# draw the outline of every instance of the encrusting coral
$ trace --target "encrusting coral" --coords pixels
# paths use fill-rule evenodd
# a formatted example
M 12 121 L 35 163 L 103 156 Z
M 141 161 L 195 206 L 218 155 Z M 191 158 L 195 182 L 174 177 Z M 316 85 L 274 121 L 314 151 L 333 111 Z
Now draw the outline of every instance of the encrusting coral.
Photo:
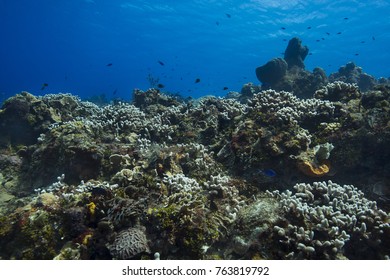
M 302 161 L 304 162 L 299 162 L 297 165 L 300 171 L 301 171 L 306 175 L 312 177 L 321 177 L 329 173 L 330 169 L 330 164 L 328 163 L 323 163 L 319 165 L 318 165 L 314 162 L 306 161 Z

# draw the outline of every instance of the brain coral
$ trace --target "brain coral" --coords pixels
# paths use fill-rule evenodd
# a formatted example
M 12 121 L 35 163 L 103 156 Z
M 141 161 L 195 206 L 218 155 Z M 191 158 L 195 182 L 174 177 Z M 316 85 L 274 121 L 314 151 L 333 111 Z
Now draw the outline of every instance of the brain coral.
M 145 233 L 142 229 L 138 228 L 128 228 L 130 229 L 123 230 L 119 232 L 114 241 L 113 244 L 107 246 L 109 249 L 111 254 L 114 258 L 123 260 L 130 259 L 141 253 L 150 253 L 150 251 Z

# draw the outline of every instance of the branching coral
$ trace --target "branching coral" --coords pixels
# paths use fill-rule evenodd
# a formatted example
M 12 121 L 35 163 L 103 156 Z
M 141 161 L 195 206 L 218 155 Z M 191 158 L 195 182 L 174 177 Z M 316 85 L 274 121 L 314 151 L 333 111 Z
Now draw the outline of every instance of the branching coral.
M 314 97 L 322 100 L 337 101 L 342 101 L 346 102 L 353 99 L 358 99 L 362 96 L 361 95 L 359 88 L 356 84 L 351 84 L 340 81 L 335 81 L 337 82 L 330 83 L 315 92 Z
M 326 182 L 316 182 L 311 185 L 301 183 L 294 186 L 295 194 L 288 190 L 282 193 L 274 191 L 271 195 L 277 198 L 285 212 L 285 220 L 278 223 L 274 226 L 275 240 L 282 245 L 278 255 L 283 258 L 299 258 L 330 259 L 346 257 L 353 259 L 370 258 L 387 258 L 390 253 L 390 244 L 382 242 L 390 231 L 390 215 L 378 208 L 375 201 L 368 200 L 361 191 L 350 185 L 342 186 L 330 181 Z M 370 248 L 376 248 L 369 257 L 366 252 Z

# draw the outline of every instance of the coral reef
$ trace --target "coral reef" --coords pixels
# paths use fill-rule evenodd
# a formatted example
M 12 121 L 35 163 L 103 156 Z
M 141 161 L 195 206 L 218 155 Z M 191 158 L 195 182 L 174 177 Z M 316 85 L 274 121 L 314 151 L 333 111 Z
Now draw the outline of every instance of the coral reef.
M 331 259 L 341 258 L 358 259 L 387 259 L 390 244 L 385 236 L 389 233 L 390 228 L 389 221 L 389 214 L 379 209 L 375 201 L 371 201 L 365 198 L 363 193 L 354 187 L 347 185 L 341 186 L 330 181 L 326 182 L 316 182 L 311 185 L 302 183 L 294 186 L 295 194 L 288 191 L 280 194 L 277 190 L 272 194 L 280 200 L 280 204 L 286 214 L 286 220 L 279 222 L 273 229 L 281 246 L 281 251 L 288 247 L 287 255 L 278 251 L 279 257 L 286 258 L 308 258 Z M 296 248 L 291 250 L 291 246 Z
M 353 84 L 357 84 L 361 91 L 366 91 L 372 88 L 378 83 L 374 77 L 366 73 L 364 73 L 361 67 L 356 66 L 354 62 L 350 62 L 345 65 L 339 68 L 338 72 L 332 73 L 329 77 L 329 82 L 341 81 L 347 83 Z
M 264 65 L 256 68 L 256 75 L 258 79 L 262 84 L 261 89 L 273 89 L 277 91 L 288 91 L 293 93 L 297 96 L 303 98 L 308 98 L 312 97 L 314 91 L 327 83 L 328 79 L 323 69 L 317 67 L 313 71 L 313 73 L 305 70 L 304 60 L 309 52 L 308 46 L 303 46 L 300 38 L 294 37 L 289 42 L 284 54 L 284 59 L 280 58 L 275 58 L 271 60 Z
M 361 95 L 359 87 L 355 84 L 351 84 L 340 81 L 335 81 L 337 82 L 330 83 L 328 84 L 324 87 L 314 92 L 314 97 L 318 99 L 333 101 L 342 101 L 346 103 L 347 102 L 351 100 L 358 99 L 362 96 Z
M 258 197 L 255 201 L 240 211 L 233 232 L 231 244 L 227 252 L 229 257 L 236 256 L 250 258 L 259 253 L 263 258 L 281 259 L 388 259 L 389 248 L 390 244 L 387 236 L 390 230 L 390 218 L 389 214 L 378 208 L 376 202 L 367 199 L 361 191 L 350 185 L 341 186 L 332 182 L 315 182 L 311 184 L 299 183 L 294 186 L 294 193 L 289 190 L 280 193 L 279 191 L 267 192 L 267 195 Z
M 389 222 L 390 198 L 390 132 L 390 88 L 384 82 L 364 91 L 357 85 L 338 80 L 328 84 L 326 75 L 319 68 L 311 73 L 294 64 L 280 80 L 300 88 L 292 92 L 270 89 L 250 83 L 243 86 L 241 93 L 230 93 L 225 99 L 209 96 L 194 100 L 186 100 L 165 94 L 156 89 L 134 90 L 133 103 L 117 102 L 100 107 L 70 94 L 47 95 L 38 97 L 25 92 L 8 99 L 0 110 L 0 259 L 312 259 L 387 259 L 390 255 Z M 303 64 L 305 49 L 299 56 Z M 298 97 L 299 89 L 307 93 Z
M 331 73 L 328 78 L 323 68 L 315 67 L 312 72 L 305 70 L 304 60 L 309 53 L 308 46 L 303 46 L 300 38 L 294 37 L 289 42 L 284 54 L 284 59 L 280 58 L 274 58 L 262 66 L 256 68 L 256 76 L 262 84 L 259 89 L 252 92 L 247 89 L 240 94 L 244 96 L 249 97 L 261 90 L 272 89 L 278 91 L 286 91 L 294 93 L 297 97 L 304 98 L 312 98 L 314 92 L 321 89 L 329 83 L 336 85 L 340 82 L 351 84 L 356 84 L 359 88 L 361 92 L 366 92 L 373 89 L 378 85 L 389 85 L 389 80 L 385 78 L 376 79 L 372 76 L 363 72 L 362 68 L 355 65 L 354 62 L 350 62 L 343 66 L 335 73 Z M 319 96 L 324 93 L 318 93 Z

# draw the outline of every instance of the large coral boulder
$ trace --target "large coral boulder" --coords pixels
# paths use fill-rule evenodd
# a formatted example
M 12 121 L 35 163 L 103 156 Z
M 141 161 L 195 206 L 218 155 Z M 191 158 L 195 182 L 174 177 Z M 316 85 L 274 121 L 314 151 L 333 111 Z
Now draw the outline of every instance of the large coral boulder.
M 279 91 L 287 91 L 292 92 L 301 98 L 311 98 L 316 90 L 325 85 L 328 81 L 327 76 L 324 70 L 318 67 L 313 70 L 312 72 L 305 70 L 304 60 L 308 54 L 309 50 L 307 46 L 302 46 L 302 43 L 300 39 L 295 37 L 290 40 L 285 51 L 284 59 L 282 58 L 275 58 L 271 60 L 264 65 L 256 68 L 256 75 L 258 79 L 262 84 L 261 89 L 268 89 L 270 88 Z

